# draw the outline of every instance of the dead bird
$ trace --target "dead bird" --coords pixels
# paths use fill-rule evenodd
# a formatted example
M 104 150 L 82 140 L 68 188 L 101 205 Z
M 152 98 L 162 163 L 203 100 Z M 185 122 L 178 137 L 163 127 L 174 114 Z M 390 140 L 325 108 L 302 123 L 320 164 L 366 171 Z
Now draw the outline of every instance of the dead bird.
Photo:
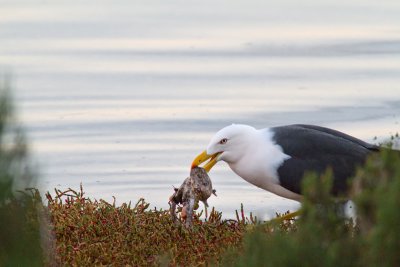
M 189 178 L 188 176 L 179 188 L 174 188 L 175 192 L 169 199 L 170 209 L 170 213 L 174 221 L 177 222 L 176 209 L 177 204 L 183 204 L 181 216 L 185 221 L 186 227 L 191 227 L 192 223 L 193 210 L 200 200 L 204 203 L 205 207 L 208 207 L 207 199 L 213 194 L 216 196 L 216 191 L 212 187 L 212 182 L 205 169 L 200 167 L 196 167 L 191 170 Z

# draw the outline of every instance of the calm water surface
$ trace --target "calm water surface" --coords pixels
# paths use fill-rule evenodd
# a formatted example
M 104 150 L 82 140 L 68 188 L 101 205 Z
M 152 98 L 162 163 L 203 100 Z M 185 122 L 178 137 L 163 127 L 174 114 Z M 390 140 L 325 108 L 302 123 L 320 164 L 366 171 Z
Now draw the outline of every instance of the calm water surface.
M 13 74 L 21 120 L 27 128 L 35 158 L 41 165 L 43 189 L 78 187 L 82 182 L 88 196 L 110 200 L 114 195 L 119 203 L 143 197 L 157 207 L 168 208 L 167 200 L 172 191 L 172 185 L 178 186 L 187 175 L 192 158 L 205 148 L 213 133 L 231 123 L 247 123 L 259 128 L 292 123 L 313 123 L 335 128 L 369 141 L 375 136 L 383 138 L 399 131 L 400 99 L 400 1 L 301 1 L 200 1 L 92 1 L 2 1 L 0 5 L 0 69 Z M 297 204 L 251 186 L 238 177 L 223 163 L 219 163 L 210 174 L 219 197 L 212 197 L 209 203 L 229 216 L 244 202 L 245 209 L 265 216 L 295 208 Z

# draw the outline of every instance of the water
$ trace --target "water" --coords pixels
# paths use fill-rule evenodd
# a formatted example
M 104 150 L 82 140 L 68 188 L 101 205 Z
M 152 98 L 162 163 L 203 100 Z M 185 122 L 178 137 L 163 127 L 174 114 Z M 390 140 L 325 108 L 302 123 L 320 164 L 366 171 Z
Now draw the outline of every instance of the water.
M 382 138 L 400 131 L 400 3 L 396 1 L 353 1 L 349 3 L 333 1 L 225 1 L 221 2 L 209 1 L 194 2 L 182 1 L 93 1 L 8 1 L 0 0 L 0 69 L 13 73 L 20 118 L 27 130 L 32 144 L 34 158 L 40 163 L 43 189 L 78 187 L 81 182 L 88 196 L 111 201 L 114 195 L 119 203 L 143 197 L 157 207 L 168 208 L 167 200 L 172 191 L 172 185 L 178 186 L 188 174 L 191 160 L 205 148 L 213 133 L 232 122 L 249 124 L 259 128 L 292 123 L 310 123 L 333 127 L 368 141 L 376 136 Z M 266 216 L 298 207 L 296 202 L 282 199 L 248 184 L 232 173 L 224 163 L 219 163 L 210 173 L 219 197 L 212 197 L 208 202 L 229 217 L 243 202 L 246 210 Z

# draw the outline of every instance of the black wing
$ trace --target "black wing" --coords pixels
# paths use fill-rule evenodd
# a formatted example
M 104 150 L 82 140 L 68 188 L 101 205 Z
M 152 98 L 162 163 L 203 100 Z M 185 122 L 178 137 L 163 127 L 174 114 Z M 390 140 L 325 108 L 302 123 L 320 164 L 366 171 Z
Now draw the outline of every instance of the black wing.
M 281 146 L 285 154 L 291 157 L 282 164 L 278 170 L 279 179 L 282 186 L 293 192 L 301 194 L 301 182 L 305 172 L 310 171 L 320 174 L 324 173 L 329 166 L 333 169 L 334 178 L 332 192 L 335 195 L 346 192 L 348 183 L 347 180 L 355 174 L 356 167 L 364 163 L 368 155 L 373 151 L 379 151 L 379 147 L 368 143 L 338 131 L 318 126 L 298 124 L 271 128 L 274 134 L 274 141 Z

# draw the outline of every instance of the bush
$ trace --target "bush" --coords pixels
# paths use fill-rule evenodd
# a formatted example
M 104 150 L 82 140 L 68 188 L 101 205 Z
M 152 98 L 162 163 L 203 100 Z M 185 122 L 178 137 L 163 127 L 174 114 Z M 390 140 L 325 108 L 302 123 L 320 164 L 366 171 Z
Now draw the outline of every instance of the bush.
M 344 217 L 337 200 L 330 196 L 331 180 L 331 171 L 320 177 L 309 175 L 305 180 L 303 190 L 305 194 L 302 206 L 302 215 L 295 223 L 298 227 L 286 229 L 278 225 L 262 224 L 254 231 L 246 235 L 243 250 L 232 252 L 224 258 L 223 265 L 228 266 L 366 266 L 400 266 L 400 213 L 400 161 L 399 152 L 386 149 L 381 153 L 370 158 L 364 168 L 360 169 L 354 179 L 352 197 L 357 207 L 357 223 Z
M 384 150 L 381 154 L 370 159 L 367 165 L 364 169 L 360 170 L 356 178 L 354 189 L 355 193 L 355 198 L 358 209 L 360 227 L 361 231 L 360 242 L 362 246 L 363 256 L 361 264 L 375 266 L 400 266 L 400 216 L 399 212 L 400 208 L 400 153 L 397 151 Z
M 39 194 L 35 191 L 19 192 L 18 190 L 23 190 L 27 187 L 34 186 L 36 181 L 36 177 L 32 172 L 28 155 L 28 151 L 23 133 L 15 122 L 14 114 L 9 95 L 9 85 L 7 81 L 0 80 L 0 266 L 43 266 L 43 260 L 40 235 L 39 212 L 38 207 L 42 206 Z
M 49 212 L 50 212 L 56 238 L 57 262 L 64 265 L 81 266 L 106 265 L 123 266 L 151 266 L 163 264 L 168 264 L 182 266 L 193 266 L 204 265 L 211 260 L 218 261 L 223 251 L 232 246 L 238 246 L 245 231 L 244 219 L 240 221 L 225 221 L 221 219 L 221 214 L 212 210 L 205 223 L 198 218 L 202 214 L 196 213 L 192 229 L 187 229 L 182 225 L 174 225 L 168 210 L 149 209 L 149 204 L 142 199 L 134 205 L 124 204 L 118 207 L 103 200 L 98 201 L 85 198 L 82 188 L 77 192 L 71 189 L 64 191 L 56 190 L 55 197 L 47 194 Z

